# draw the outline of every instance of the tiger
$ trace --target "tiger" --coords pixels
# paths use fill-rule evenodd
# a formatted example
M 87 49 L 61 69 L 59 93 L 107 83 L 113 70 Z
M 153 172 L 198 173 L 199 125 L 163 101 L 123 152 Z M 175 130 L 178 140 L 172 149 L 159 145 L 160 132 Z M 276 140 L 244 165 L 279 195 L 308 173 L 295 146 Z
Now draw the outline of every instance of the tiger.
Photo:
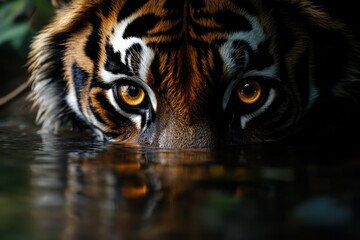
M 42 131 L 56 133 L 66 130 L 89 132 L 101 141 L 132 145 L 165 148 L 212 148 L 248 144 L 286 141 L 301 136 L 311 137 L 312 131 L 325 123 L 326 118 L 317 121 L 316 127 L 310 128 L 314 115 L 322 116 L 318 109 L 327 109 L 331 112 L 337 111 L 335 104 L 343 99 L 356 100 L 360 66 L 357 34 L 347 21 L 327 10 L 326 1 L 313 0 L 118 0 L 52 0 L 56 15 L 34 38 L 31 44 L 28 61 L 30 92 L 29 97 L 37 111 L 36 121 L 41 127 Z

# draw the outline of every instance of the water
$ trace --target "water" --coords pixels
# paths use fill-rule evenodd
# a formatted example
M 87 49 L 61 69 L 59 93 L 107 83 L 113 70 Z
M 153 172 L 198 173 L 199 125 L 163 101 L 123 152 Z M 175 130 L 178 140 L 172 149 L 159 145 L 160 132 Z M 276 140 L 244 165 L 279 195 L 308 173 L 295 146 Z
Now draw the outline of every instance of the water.
M 64 134 L 59 136 L 39 134 L 36 128 L 21 118 L 0 121 L 0 239 L 28 239 L 32 240 L 53 239 L 236 239 L 244 240 L 257 239 L 360 239 L 360 148 L 355 145 L 297 145 L 277 144 L 255 145 L 210 151 L 204 150 L 165 150 L 150 148 L 131 147 L 114 144 L 105 145 L 92 141 L 85 135 Z

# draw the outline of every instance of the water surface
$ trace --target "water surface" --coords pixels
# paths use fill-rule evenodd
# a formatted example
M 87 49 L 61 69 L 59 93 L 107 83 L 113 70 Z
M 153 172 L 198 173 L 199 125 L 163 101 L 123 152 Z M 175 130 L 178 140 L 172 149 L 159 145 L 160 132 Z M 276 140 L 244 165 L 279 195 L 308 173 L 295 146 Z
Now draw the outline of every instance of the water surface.
M 39 134 L 37 128 L 20 119 L 0 120 L 0 239 L 175 239 L 292 239 L 360 239 L 360 150 L 357 145 L 321 144 L 313 145 L 266 144 L 214 150 L 173 150 L 133 147 L 95 142 L 86 136 L 66 133 L 58 136 Z

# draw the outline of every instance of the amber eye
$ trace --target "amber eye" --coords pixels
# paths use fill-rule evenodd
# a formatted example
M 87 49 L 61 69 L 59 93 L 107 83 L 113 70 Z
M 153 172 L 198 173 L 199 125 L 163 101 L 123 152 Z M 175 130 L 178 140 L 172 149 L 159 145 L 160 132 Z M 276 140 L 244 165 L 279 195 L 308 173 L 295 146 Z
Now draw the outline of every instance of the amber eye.
M 127 105 L 131 107 L 135 107 L 140 105 L 144 102 L 145 98 L 145 93 L 143 89 L 139 86 L 137 85 L 127 84 L 123 84 L 125 85 L 120 85 L 118 91 L 119 96 L 123 102 Z
M 245 104 L 250 105 L 256 103 L 260 98 L 262 93 L 260 84 L 257 81 L 253 80 L 249 80 L 239 86 L 238 87 L 237 91 L 237 95 L 240 101 Z

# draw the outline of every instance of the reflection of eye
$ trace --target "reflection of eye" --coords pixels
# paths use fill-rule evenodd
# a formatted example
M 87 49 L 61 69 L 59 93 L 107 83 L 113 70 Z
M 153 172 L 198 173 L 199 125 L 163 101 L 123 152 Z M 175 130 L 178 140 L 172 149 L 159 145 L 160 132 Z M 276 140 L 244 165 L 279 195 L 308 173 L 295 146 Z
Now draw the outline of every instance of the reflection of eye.
M 130 107 L 136 107 L 141 105 L 144 101 L 146 99 L 144 90 L 138 85 L 137 84 L 133 84 L 125 83 L 127 84 L 122 84 L 118 86 L 117 91 L 117 95 L 121 101 L 125 104 Z
M 250 105 L 255 103 L 260 99 L 262 94 L 262 90 L 260 85 L 257 81 L 253 80 L 249 80 L 239 84 L 236 91 L 238 98 L 243 104 Z

